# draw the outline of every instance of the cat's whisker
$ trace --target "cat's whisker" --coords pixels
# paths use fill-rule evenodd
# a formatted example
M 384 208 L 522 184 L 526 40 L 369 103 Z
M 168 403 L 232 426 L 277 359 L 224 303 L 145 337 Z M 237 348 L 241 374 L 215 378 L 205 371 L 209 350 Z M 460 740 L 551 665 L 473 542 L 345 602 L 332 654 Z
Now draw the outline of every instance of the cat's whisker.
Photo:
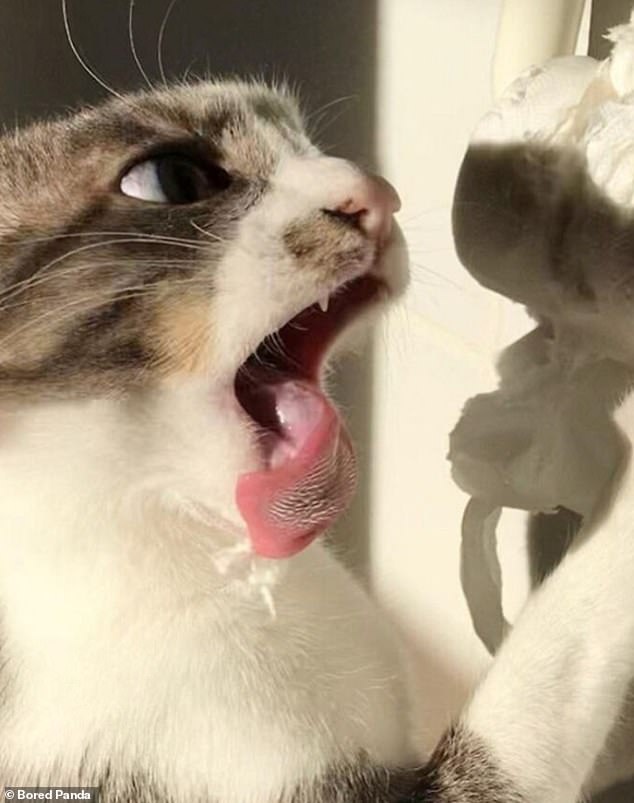
M 104 236 L 126 238 L 134 238 L 135 241 L 165 245 L 175 245 L 186 244 L 200 247 L 200 241 L 192 238 L 186 238 L 155 234 L 139 233 L 132 231 L 89 231 L 73 232 L 21 239 L 20 246 L 71 238 L 84 238 L 100 236 Z M 121 242 L 120 239 L 115 242 Z
M 7 303 L 11 298 L 52 281 L 59 281 L 95 267 L 94 262 L 79 262 L 67 268 L 40 276 L 34 281 L 30 278 L 9 287 L 4 295 L 0 293 L 0 313 L 30 304 L 30 299 L 11 304 Z M 167 267 L 173 270 L 181 269 L 186 270 L 191 270 L 191 262 L 182 260 L 162 258 L 158 260 L 149 258 L 135 259 L 133 264 L 140 267 L 144 264 L 148 264 L 154 267 L 158 266 Z M 105 269 L 109 267 L 120 267 L 124 259 L 100 263 L 100 268 Z M 20 293 L 12 293 L 20 287 Z
M 71 30 L 68 13 L 67 4 L 67 0 L 61 0 L 63 21 L 67 41 L 75 57 L 78 62 L 88 75 L 92 77 L 95 82 L 113 96 L 127 104 L 128 100 L 103 80 L 99 75 L 87 62 L 83 57 L 74 41 Z
M 399 223 L 403 229 L 411 224 L 414 224 L 431 215 L 439 215 L 442 211 L 447 213 L 442 219 L 446 226 L 450 221 L 451 204 L 444 203 L 428 206 L 418 210 L 412 210 L 407 214 L 399 213 Z
M 324 134 L 329 129 L 343 116 L 347 110 L 345 108 L 340 110 L 335 114 L 328 115 L 324 116 L 323 114 L 316 120 L 315 125 L 310 128 L 310 137 L 316 141 L 318 141 Z
M 19 294 L 28 288 L 36 286 L 43 280 L 42 274 L 50 270 L 50 268 L 80 253 L 91 250 L 95 250 L 110 245 L 117 244 L 136 243 L 140 242 L 139 238 L 121 238 L 108 240 L 82 245 L 55 258 L 39 268 L 33 275 L 24 280 L 13 285 L 6 294 L 0 296 L 0 301 L 5 301 Z M 188 244 L 178 243 L 179 247 L 194 250 L 205 250 L 202 246 L 198 245 L 194 246 Z
M 198 224 L 194 221 L 190 219 L 190 225 L 195 229 L 201 233 L 206 237 L 221 243 L 226 241 L 225 239 L 205 229 Z
M 7 289 L 4 295 L 0 294 L 0 314 L 28 305 L 31 301 L 30 296 L 21 301 L 9 303 L 13 299 L 28 292 L 32 289 L 56 281 L 62 280 L 70 276 L 77 275 L 86 270 L 94 269 L 94 263 L 79 263 L 63 270 L 41 276 L 34 281 L 28 279 Z M 183 269 L 191 270 L 191 263 L 185 263 L 177 261 L 165 261 L 145 260 L 154 267 L 160 265 L 168 267 L 172 270 Z M 109 266 L 120 267 L 121 261 L 101 263 L 100 267 L 104 269 Z M 137 260 L 135 264 L 140 266 L 142 262 Z
M 180 80 L 181 85 L 186 85 L 189 81 L 190 75 L 194 74 L 195 77 L 197 77 L 195 73 L 192 73 L 195 64 L 197 59 L 195 57 L 188 65 L 183 74 L 182 78 Z
M 415 281 L 421 280 L 420 272 L 436 279 L 441 283 L 448 285 L 456 289 L 463 291 L 465 288 L 453 280 L 439 272 L 434 270 L 423 264 L 413 261 L 410 262 L 412 268 L 417 269 L 411 271 L 411 278 Z
M 153 282 L 142 285 L 134 285 L 116 290 L 111 290 L 107 297 L 93 293 L 75 299 L 59 307 L 49 310 L 8 333 L 5 337 L 0 339 L 0 350 L 18 336 L 28 331 L 37 330 L 37 326 L 54 317 L 58 324 L 73 317 L 73 312 L 61 317 L 60 313 L 88 305 L 92 299 L 98 302 L 94 307 L 86 310 L 88 312 L 110 304 L 114 301 L 121 301 L 150 295 L 158 283 Z M 189 284 L 201 283 L 199 277 L 190 277 L 182 280 L 174 280 L 174 283 Z
M 142 77 L 150 90 L 154 90 L 154 86 L 143 66 L 137 51 L 134 36 L 134 14 L 135 0 L 129 0 L 128 23 L 128 36 L 131 53 L 135 63 Z
M 342 96 L 326 103 L 309 114 L 306 118 L 306 122 L 307 126 L 311 126 L 316 123 L 319 124 L 325 112 L 336 106 L 349 101 L 357 99 L 358 95 L 352 95 Z
M 18 305 L 8 305 L 4 303 L 14 297 L 50 281 L 58 279 L 85 269 L 93 268 L 95 263 L 79 263 L 61 271 L 47 272 L 53 263 L 51 262 L 37 270 L 33 275 L 19 282 L 13 284 L 0 293 L 0 312 Z M 191 260 L 173 258 L 135 257 L 134 262 L 139 265 L 147 263 L 154 265 L 167 265 L 191 269 Z M 80 249 L 76 249 L 59 257 L 57 262 L 61 262 L 66 258 L 76 254 Z M 151 244 L 166 245 L 158 241 L 135 238 L 133 242 L 147 242 Z M 105 265 L 112 264 L 120 265 L 126 258 L 113 263 L 105 263 Z M 182 244 L 177 242 L 167 244 L 180 245 Z M 122 239 L 114 242 L 121 243 Z
M 163 17 L 158 34 L 156 52 L 159 72 L 163 85 L 167 86 L 168 82 L 164 65 L 164 55 L 163 53 L 164 41 L 167 25 L 174 7 L 176 6 L 177 0 L 170 0 L 170 2 Z

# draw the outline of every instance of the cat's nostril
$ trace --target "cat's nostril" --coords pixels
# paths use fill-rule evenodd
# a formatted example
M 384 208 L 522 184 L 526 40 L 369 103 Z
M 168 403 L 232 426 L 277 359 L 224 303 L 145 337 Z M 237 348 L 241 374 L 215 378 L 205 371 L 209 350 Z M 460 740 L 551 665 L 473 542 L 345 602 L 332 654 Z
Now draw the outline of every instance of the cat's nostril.
M 337 219 L 361 231 L 363 230 L 362 221 L 362 217 L 366 212 L 366 210 L 361 210 L 354 212 L 348 212 L 337 209 L 329 209 L 325 208 L 320 211 L 329 217 Z
M 391 231 L 393 215 L 400 207 L 400 199 L 392 185 L 381 177 L 366 175 L 358 177 L 350 191 L 337 205 L 323 210 L 326 214 L 341 219 L 362 232 L 372 239 L 382 243 L 389 237 Z

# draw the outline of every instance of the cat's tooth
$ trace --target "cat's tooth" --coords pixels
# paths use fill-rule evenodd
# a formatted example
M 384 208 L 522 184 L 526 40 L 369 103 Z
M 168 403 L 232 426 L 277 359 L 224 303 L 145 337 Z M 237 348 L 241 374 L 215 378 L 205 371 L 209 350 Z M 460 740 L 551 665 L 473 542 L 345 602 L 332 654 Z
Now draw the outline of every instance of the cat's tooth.
M 329 296 L 328 294 L 324 294 L 318 301 L 319 306 L 323 313 L 327 312 L 329 304 Z

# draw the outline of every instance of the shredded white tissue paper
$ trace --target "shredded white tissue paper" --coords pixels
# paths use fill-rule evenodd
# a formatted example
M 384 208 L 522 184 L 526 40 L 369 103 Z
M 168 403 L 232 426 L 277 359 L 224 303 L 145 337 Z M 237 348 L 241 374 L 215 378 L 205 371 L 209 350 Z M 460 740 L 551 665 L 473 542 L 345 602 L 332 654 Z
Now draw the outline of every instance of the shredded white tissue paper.
M 471 497 L 463 522 L 462 582 L 477 632 L 493 652 L 507 631 L 501 604 L 501 573 L 496 551 L 496 530 L 503 507 L 543 513 L 564 507 L 580 514 L 590 523 L 601 509 L 626 450 L 611 417 L 615 406 L 634 385 L 634 287 L 634 22 L 609 32 L 615 44 L 611 58 L 602 63 L 587 57 L 564 57 L 523 73 L 475 130 L 461 170 L 454 205 L 454 233 L 460 259 L 482 284 L 527 305 L 539 323 L 534 331 L 505 350 L 499 364 L 499 389 L 470 399 L 449 441 L 453 478 Z

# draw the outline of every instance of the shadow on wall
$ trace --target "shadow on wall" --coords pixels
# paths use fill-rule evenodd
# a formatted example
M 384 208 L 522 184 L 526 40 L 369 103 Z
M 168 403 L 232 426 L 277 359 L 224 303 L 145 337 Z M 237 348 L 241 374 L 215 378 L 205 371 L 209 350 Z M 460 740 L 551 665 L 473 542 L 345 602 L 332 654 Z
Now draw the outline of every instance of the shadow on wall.
M 374 161 L 375 80 L 376 62 L 376 3 L 372 0 L 323 0 L 313 3 L 279 0 L 255 3 L 250 0 L 177 0 L 166 23 L 162 52 L 167 77 L 180 78 L 186 75 L 261 76 L 268 80 L 286 77 L 300 91 L 315 137 L 326 151 L 353 159 L 372 169 Z M 0 11 L 0 122 L 7 126 L 61 113 L 68 108 L 103 98 L 105 91 L 80 67 L 65 37 L 61 0 L 29 0 L 27 15 L 22 0 L 1 0 Z M 106 83 L 119 90 L 141 87 L 144 83 L 132 55 L 128 34 L 130 0 L 67 0 L 69 23 L 77 49 Z M 353 436 L 362 445 L 361 490 L 345 524 L 354 537 L 341 546 L 345 557 L 360 568 L 367 563 L 368 506 L 371 379 L 371 360 L 361 360 L 346 360 L 338 371 L 336 384 L 343 407 L 350 411 Z M 134 5 L 134 39 L 139 58 L 151 79 L 158 82 L 157 43 L 169 0 L 135 0 Z

